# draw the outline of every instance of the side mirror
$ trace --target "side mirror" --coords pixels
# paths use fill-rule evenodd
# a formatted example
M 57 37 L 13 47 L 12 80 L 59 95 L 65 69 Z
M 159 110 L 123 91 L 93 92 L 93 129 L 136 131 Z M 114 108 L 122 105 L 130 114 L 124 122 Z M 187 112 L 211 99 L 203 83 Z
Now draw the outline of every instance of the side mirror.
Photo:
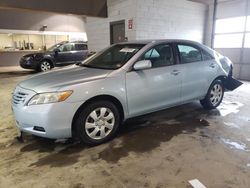
M 54 51 L 56 55 L 61 51 L 59 49 L 55 49 Z
M 136 62 L 133 67 L 133 69 L 137 71 L 142 70 L 148 69 L 152 68 L 152 64 L 150 60 L 143 60 Z

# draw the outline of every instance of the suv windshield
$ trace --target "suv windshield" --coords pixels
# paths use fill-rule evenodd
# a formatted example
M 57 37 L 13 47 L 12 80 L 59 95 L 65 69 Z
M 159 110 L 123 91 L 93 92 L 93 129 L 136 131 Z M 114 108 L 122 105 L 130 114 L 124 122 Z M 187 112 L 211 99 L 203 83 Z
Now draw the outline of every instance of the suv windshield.
M 120 68 L 129 60 L 144 46 L 146 45 L 142 44 L 118 44 L 113 46 L 112 46 L 106 50 L 105 50 L 97 55 L 93 56 L 93 58 L 91 58 L 85 61 L 81 66 L 90 67 L 90 68 L 109 69 L 118 69 Z

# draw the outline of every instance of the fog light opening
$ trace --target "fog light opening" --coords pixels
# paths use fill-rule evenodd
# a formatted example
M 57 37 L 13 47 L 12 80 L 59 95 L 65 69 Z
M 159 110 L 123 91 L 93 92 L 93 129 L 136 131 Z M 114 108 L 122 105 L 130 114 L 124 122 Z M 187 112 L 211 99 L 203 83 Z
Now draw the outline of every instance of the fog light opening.
M 34 125 L 33 130 L 41 132 L 45 132 L 45 129 L 43 127 L 35 126 Z

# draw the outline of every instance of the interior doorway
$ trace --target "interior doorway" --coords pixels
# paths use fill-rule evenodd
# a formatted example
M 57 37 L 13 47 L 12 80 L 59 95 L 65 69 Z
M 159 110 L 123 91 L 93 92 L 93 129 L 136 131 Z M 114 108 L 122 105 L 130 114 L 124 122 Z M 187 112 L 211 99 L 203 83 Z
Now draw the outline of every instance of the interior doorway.
M 113 44 L 121 42 L 125 42 L 126 41 L 125 32 L 125 20 L 120 20 L 122 21 L 112 22 L 110 24 L 110 43 Z

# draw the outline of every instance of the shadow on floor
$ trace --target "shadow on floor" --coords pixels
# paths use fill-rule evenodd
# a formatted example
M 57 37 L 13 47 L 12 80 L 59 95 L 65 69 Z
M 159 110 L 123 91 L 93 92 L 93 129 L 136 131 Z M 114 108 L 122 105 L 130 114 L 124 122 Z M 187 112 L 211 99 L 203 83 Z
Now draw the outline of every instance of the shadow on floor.
M 52 140 L 30 136 L 26 136 L 25 145 L 20 150 L 21 153 L 26 152 L 34 152 L 48 153 L 47 156 L 39 158 L 37 162 L 30 165 L 35 166 L 50 165 L 51 167 L 55 167 L 71 165 L 78 162 L 79 157 L 86 155 L 91 155 L 88 153 L 84 153 L 86 149 L 91 149 L 96 150 L 97 157 L 92 160 L 102 159 L 110 163 L 116 163 L 122 158 L 128 156 L 130 152 L 141 153 L 149 152 L 160 146 L 161 143 L 170 141 L 172 138 L 182 134 L 192 134 L 198 131 L 203 134 L 203 135 L 199 135 L 205 137 L 202 131 L 210 124 L 205 120 L 200 118 L 201 115 L 219 115 L 218 109 L 208 112 L 202 109 L 198 103 L 189 103 L 191 104 L 184 105 L 132 119 L 129 120 L 121 127 L 117 137 L 113 140 L 105 144 L 104 150 L 98 151 L 103 145 L 92 148 L 88 147 L 83 144 L 78 142 L 73 142 L 57 143 L 53 140 Z

